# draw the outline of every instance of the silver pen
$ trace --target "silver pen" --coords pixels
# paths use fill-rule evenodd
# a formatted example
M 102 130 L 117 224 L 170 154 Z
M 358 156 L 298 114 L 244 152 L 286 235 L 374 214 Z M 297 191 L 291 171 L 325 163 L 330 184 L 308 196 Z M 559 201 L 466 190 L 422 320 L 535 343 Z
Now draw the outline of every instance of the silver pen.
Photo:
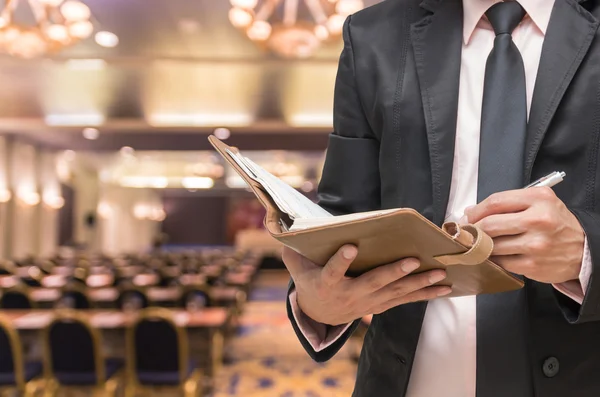
M 554 171 L 554 172 L 543 177 L 533 182 L 524 188 L 539 187 L 543 187 L 545 186 L 552 187 L 561 182 L 562 182 L 566 175 L 566 173 L 561 171 Z

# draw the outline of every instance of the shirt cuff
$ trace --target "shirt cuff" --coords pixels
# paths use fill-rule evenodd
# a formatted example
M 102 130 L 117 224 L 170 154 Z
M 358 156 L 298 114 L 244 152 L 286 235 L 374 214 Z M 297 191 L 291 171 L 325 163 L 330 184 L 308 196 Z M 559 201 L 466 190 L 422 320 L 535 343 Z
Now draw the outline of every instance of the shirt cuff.
M 348 330 L 352 323 L 331 327 L 329 327 L 312 319 L 302 312 L 297 302 L 297 295 L 295 290 L 291 290 L 289 297 L 290 305 L 292 310 L 292 314 L 302 334 L 309 343 L 315 352 L 319 352 L 327 348 L 335 342 Z
M 581 268 L 578 280 L 572 280 L 558 284 L 553 284 L 554 288 L 581 305 L 582 304 L 590 281 L 592 270 L 592 261 L 587 238 L 586 236 L 584 243 L 584 248 Z

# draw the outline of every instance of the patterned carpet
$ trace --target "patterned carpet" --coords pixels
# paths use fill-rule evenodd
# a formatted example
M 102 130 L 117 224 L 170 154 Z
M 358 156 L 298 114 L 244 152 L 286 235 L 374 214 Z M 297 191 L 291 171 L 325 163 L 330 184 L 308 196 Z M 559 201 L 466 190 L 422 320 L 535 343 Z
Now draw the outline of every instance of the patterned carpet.
M 312 361 L 303 349 L 296 337 L 287 318 L 284 301 L 287 282 L 287 276 L 279 271 L 261 276 L 241 319 L 241 326 L 236 337 L 229 341 L 227 355 L 229 359 L 217 376 L 214 397 L 347 397 L 351 395 L 355 377 L 356 365 L 350 358 L 349 349 L 342 350 L 335 358 L 325 364 L 319 364 Z

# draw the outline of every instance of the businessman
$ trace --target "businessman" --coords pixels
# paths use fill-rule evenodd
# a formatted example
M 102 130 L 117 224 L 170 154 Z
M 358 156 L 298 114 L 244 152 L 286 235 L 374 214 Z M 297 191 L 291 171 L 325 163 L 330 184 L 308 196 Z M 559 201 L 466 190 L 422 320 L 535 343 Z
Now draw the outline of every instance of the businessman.
M 446 220 L 476 223 L 494 239 L 493 260 L 525 281 L 525 287 L 519 291 L 474 297 L 448 298 L 451 288 L 437 285 L 446 277 L 443 270 L 420 272 L 417 258 L 404 258 L 353 279 L 343 276 L 358 248 L 344 245 L 322 269 L 291 250 L 284 250 L 284 261 L 292 276 L 288 305 L 289 318 L 306 351 L 317 361 L 327 361 L 341 348 L 363 315 L 374 314 L 359 362 L 354 397 L 600 397 L 600 166 L 598 162 L 600 129 L 600 3 L 594 0 L 526 0 L 499 2 L 492 0 L 387 0 L 354 15 L 347 20 L 335 91 L 334 124 L 319 192 L 320 205 L 335 214 L 401 207 L 412 207 L 440 226 Z M 556 170 L 567 172 L 566 180 L 554 188 L 521 189 L 527 183 Z

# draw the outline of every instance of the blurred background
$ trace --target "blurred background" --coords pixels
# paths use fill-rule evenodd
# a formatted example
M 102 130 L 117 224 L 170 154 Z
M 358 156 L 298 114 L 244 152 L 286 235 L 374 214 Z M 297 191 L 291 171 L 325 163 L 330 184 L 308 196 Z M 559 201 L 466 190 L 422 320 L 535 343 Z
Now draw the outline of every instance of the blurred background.
M 314 200 L 332 123 L 333 91 L 338 58 L 342 48 L 341 31 L 345 17 L 379 0 L 0 0 L 0 318 L 0 390 L 12 395 L 167 395 L 314 397 L 351 395 L 356 370 L 355 361 L 368 320 L 345 350 L 327 364 L 313 364 L 298 342 L 284 312 L 288 277 L 280 258 L 280 246 L 263 229 L 264 210 L 233 170 L 212 149 L 206 138 L 213 134 Z

